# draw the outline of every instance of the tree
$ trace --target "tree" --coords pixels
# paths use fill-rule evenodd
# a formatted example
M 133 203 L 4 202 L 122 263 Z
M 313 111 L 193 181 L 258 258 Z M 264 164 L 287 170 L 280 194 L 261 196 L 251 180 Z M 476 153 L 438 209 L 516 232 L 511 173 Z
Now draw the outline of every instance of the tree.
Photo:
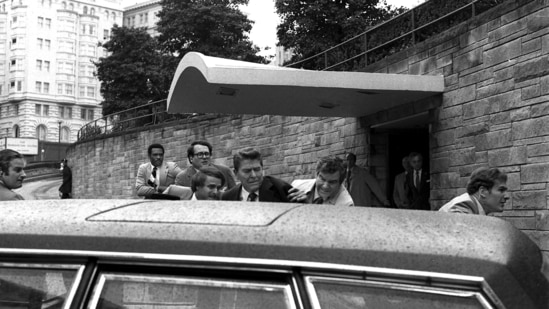
M 103 114 L 106 115 L 144 104 L 152 100 L 166 99 L 174 69 L 170 70 L 164 70 L 173 66 L 172 57 L 163 55 L 159 52 L 158 42 L 146 32 L 145 28 L 135 28 L 119 27 L 115 25 L 112 29 L 111 39 L 102 45 L 111 55 L 100 58 L 95 64 L 97 68 L 97 76 L 101 83 L 101 93 L 104 99 L 103 103 Z
M 255 62 L 266 63 L 265 57 L 257 55 L 259 48 L 252 44 L 248 36 L 253 24 L 239 9 L 239 5 L 246 5 L 249 0 L 161 0 L 162 9 L 158 14 L 159 20 L 157 24 L 160 34 L 158 41 L 165 51 L 181 57 L 190 51 L 200 52 L 206 55 Z
M 281 18 L 281 22 L 277 28 L 277 34 L 279 41 L 279 45 L 293 49 L 295 54 L 293 61 L 309 57 L 319 53 L 365 31 L 370 27 L 378 24 L 405 11 L 405 8 L 395 8 L 386 4 L 385 0 L 322 0 L 310 1 L 288 0 L 276 0 L 276 9 Z

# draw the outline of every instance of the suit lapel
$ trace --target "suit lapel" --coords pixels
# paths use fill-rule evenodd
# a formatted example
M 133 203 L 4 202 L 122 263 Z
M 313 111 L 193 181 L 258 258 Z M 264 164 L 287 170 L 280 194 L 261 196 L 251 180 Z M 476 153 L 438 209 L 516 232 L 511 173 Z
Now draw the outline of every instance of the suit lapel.
M 262 184 L 259 190 L 259 200 L 262 201 L 273 201 L 274 199 L 273 185 L 269 178 L 265 177 L 264 176 Z
M 159 185 L 166 183 L 166 180 L 168 171 L 168 167 L 166 162 L 163 162 L 163 163 L 160 169 L 159 177 Z

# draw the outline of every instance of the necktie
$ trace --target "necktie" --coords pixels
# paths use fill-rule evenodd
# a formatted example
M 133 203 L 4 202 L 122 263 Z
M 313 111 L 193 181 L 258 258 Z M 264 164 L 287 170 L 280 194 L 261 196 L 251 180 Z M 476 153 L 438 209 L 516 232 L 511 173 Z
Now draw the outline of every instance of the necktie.
M 314 199 L 313 204 L 323 204 L 324 201 L 322 197 L 316 197 L 318 198 Z
M 249 194 L 247 201 L 253 202 L 256 201 L 256 200 L 258 196 L 256 193 L 253 192 Z
M 415 185 L 418 190 L 419 190 L 420 184 L 420 180 L 419 171 L 415 171 L 414 174 L 415 172 Z
M 151 175 L 148 181 L 148 184 L 151 186 L 156 188 L 156 177 L 157 167 L 154 167 L 152 171 Z

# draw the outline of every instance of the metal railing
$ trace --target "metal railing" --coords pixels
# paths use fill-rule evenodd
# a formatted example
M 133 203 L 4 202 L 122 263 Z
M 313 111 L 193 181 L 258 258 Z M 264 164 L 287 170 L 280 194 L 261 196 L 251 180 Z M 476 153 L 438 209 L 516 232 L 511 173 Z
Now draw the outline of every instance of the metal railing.
M 164 99 L 135 107 L 119 112 L 108 115 L 92 121 L 83 126 L 79 131 L 77 137 L 77 141 L 93 140 L 108 134 L 130 130 L 136 128 L 147 126 L 189 118 L 197 114 L 168 114 L 167 109 L 167 100 Z
M 467 20 L 505 1 L 506 0 L 453 0 L 444 2 L 444 8 L 438 7 L 434 11 L 435 3 L 427 1 L 387 21 L 373 27 L 341 43 L 329 48 L 318 54 L 284 66 L 286 67 L 303 68 L 317 70 L 336 70 L 355 71 L 394 53 L 406 49 L 427 38 L 444 31 L 457 24 Z

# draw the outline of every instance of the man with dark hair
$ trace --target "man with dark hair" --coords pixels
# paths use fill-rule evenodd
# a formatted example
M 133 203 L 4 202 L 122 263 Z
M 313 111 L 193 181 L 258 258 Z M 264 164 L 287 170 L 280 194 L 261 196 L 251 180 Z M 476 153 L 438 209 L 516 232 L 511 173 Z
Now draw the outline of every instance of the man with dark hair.
M 221 191 L 221 189 L 225 184 L 225 180 L 223 175 L 216 167 L 212 166 L 204 166 L 192 177 L 191 182 L 191 188 L 193 192 L 193 197 L 192 195 L 191 200 L 219 200 Z
M 23 196 L 11 190 L 22 187 L 23 182 L 26 176 L 24 170 L 26 163 L 22 154 L 10 149 L 5 149 L 0 151 L 0 201 L 17 200 L 24 200 Z
M 391 204 L 383 192 L 377 180 L 364 168 L 356 165 L 356 155 L 353 153 L 348 153 L 346 158 L 347 160 L 347 167 L 346 172 L 345 185 L 353 200 L 355 206 L 383 206 L 387 207 Z M 373 203 L 375 202 L 377 197 L 377 203 Z
M 337 157 L 324 157 L 318 161 L 316 169 L 316 179 L 293 180 L 292 185 L 296 188 L 307 193 L 307 198 L 305 202 L 311 204 L 326 204 L 340 206 L 355 206 L 351 196 L 344 186 L 342 185 L 346 175 L 343 160 Z
M 408 198 L 408 191 L 409 189 L 406 184 L 406 178 L 411 169 L 409 162 L 409 157 L 405 156 L 401 161 L 404 172 L 401 173 L 395 176 L 393 194 L 393 199 L 395 204 L 397 208 L 402 209 L 409 209 L 410 205 Z
M 507 191 L 507 175 L 496 168 L 488 168 L 484 167 L 478 169 L 473 172 L 467 185 L 467 192 L 461 195 L 456 197 L 438 210 L 444 212 L 485 215 L 495 212 L 502 212 L 504 205 L 508 198 Z
M 228 189 L 233 188 L 236 184 L 234 174 L 229 167 L 219 164 L 213 164 L 211 160 L 213 149 L 212 145 L 205 141 L 195 141 L 188 147 L 187 152 L 188 161 L 191 165 L 178 174 L 175 181 L 176 185 L 190 187 L 192 177 L 196 174 L 198 170 L 204 166 L 213 166 L 219 170 L 223 175 L 226 181 L 222 189 Z
M 176 176 L 181 170 L 175 162 L 164 162 L 164 147 L 160 144 L 151 144 L 148 148 L 148 155 L 150 162 L 142 164 L 139 166 L 136 179 L 136 185 L 137 195 L 146 198 L 150 198 L 155 194 L 160 194 L 166 190 L 170 185 L 174 184 Z
M 429 201 L 430 189 L 429 173 L 423 168 L 423 158 L 421 154 L 417 152 L 412 152 L 409 156 L 409 162 L 412 168 L 410 172 L 406 176 L 406 185 L 408 189 L 408 199 L 410 203 L 410 209 L 425 210 L 431 210 Z
M 270 176 L 264 176 L 263 163 L 262 156 L 258 150 L 252 148 L 248 148 L 235 153 L 233 160 L 234 168 L 237 179 L 242 183 L 222 193 L 221 200 L 231 200 L 235 201 L 240 200 L 254 202 L 260 201 L 265 202 L 291 202 L 301 200 L 304 196 L 298 191 L 294 189 L 291 185 L 280 179 Z

